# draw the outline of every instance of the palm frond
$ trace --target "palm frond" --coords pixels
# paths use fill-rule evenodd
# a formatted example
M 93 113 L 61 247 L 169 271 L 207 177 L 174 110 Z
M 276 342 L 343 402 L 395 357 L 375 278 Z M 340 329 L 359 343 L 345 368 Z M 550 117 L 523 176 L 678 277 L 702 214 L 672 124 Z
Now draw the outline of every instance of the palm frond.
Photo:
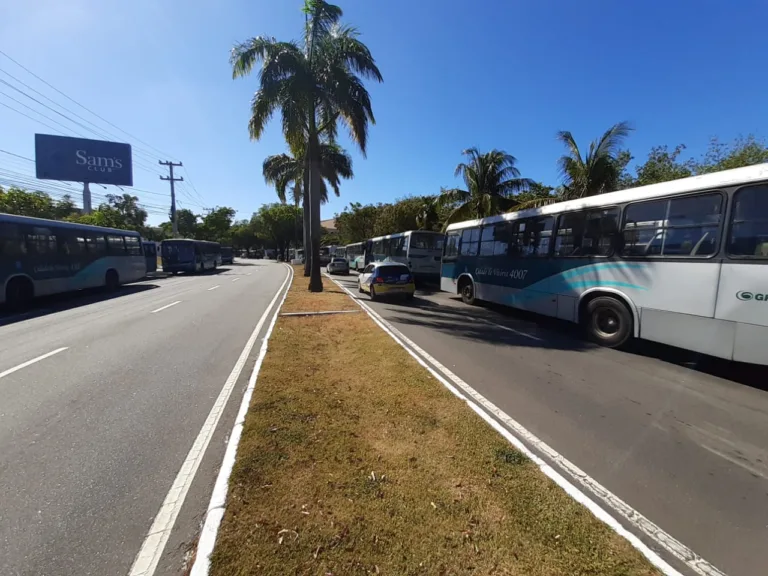
M 631 125 L 625 121 L 616 124 L 606 131 L 599 140 L 595 148 L 594 153 L 594 158 L 611 156 L 613 159 L 632 130 Z
M 472 207 L 470 203 L 466 203 L 459 206 L 452 211 L 447 217 L 444 223 L 443 230 L 444 232 L 449 224 L 456 222 L 473 218 L 475 214 L 472 214 Z

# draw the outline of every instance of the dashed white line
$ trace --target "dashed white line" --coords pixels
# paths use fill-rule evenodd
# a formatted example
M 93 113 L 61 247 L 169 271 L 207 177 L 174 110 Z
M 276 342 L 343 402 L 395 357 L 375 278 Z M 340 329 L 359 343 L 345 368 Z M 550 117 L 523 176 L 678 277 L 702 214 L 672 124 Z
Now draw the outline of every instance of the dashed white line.
M 245 274 L 247 275 L 245 276 L 249 276 L 253 273 L 249 272 Z
M 220 286 L 221 285 L 216 285 L 208 289 L 208 291 L 212 291 L 219 288 Z
M 175 301 L 171 303 L 161 307 L 155 310 L 151 311 L 152 314 L 157 313 L 164 310 L 181 303 L 181 301 Z
M 62 347 L 27 361 L 14 367 L 4 371 L 0 373 L 0 379 L 24 368 L 68 349 L 68 347 Z
M 234 282 L 238 281 L 241 279 L 238 277 L 236 278 L 235 278 L 231 281 Z

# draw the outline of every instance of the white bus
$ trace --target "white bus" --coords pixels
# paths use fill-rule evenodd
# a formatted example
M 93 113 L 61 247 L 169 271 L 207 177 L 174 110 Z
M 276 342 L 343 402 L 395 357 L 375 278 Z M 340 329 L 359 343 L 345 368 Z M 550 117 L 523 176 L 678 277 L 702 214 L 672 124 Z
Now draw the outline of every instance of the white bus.
M 619 347 L 633 336 L 737 361 L 768 365 L 768 163 L 559 203 L 539 208 L 450 225 L 447 230 L 440 289 L 459 295 L 467 304 L 481 299 L 583 324 L 592 340 L 609 347 Z
M 366 242 L 365 251 L 365 263 L 384 261 L 394 261 L 406 264 L 410 269 L 416 281 L 424 280 L 438 282 L 440 277 L 441 257 L 443 248 L 444 236 L 442 232 L 422 231 L 409 231 L 370 239 Z
M 365 242 L 359 242 L 348 245 L 344 247 L 344 256 L 349 264 L 350 270 L 362 271 L 365 267 Z
M 146 263 L 140 235 L 136 232 L 5 214 L 0 214 L 0 302 L 14 308 L 21 308 L 28 304 L 34 297 L 103 286 L 113 290 L 121 284 L 138 280 L 146 276 Z

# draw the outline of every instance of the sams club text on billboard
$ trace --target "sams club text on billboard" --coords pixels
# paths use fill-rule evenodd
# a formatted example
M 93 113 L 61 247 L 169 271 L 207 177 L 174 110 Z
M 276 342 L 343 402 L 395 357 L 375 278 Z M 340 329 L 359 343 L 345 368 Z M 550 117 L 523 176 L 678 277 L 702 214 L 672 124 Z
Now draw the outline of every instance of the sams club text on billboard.
M 133 186 L 132 165 L 132 153 L 131 144 L 42 134 L 35 134 L 36 175 L 37 179 L 46 179 L 126 186 Z

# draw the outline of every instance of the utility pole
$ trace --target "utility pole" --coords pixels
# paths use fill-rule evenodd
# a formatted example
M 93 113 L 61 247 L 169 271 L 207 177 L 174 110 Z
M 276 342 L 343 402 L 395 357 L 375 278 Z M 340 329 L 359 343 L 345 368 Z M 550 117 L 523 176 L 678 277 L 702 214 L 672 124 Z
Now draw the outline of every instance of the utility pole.
M 183 177 L 174 178 L 173 168 L 177 166 L 180 167 L 183 165 L 181 162 L 177 163 L 170 161 L 158 161 L 160 165 L 169 166 L 170 176 L 160 176 L 160 180 L 168 181 L 170 182 L 171 194 L 171 216 L 173 236 L 178 236 L 178 226 L 176 208 L 175 189 L 174 185 L 176 181 L 184 181 Z

